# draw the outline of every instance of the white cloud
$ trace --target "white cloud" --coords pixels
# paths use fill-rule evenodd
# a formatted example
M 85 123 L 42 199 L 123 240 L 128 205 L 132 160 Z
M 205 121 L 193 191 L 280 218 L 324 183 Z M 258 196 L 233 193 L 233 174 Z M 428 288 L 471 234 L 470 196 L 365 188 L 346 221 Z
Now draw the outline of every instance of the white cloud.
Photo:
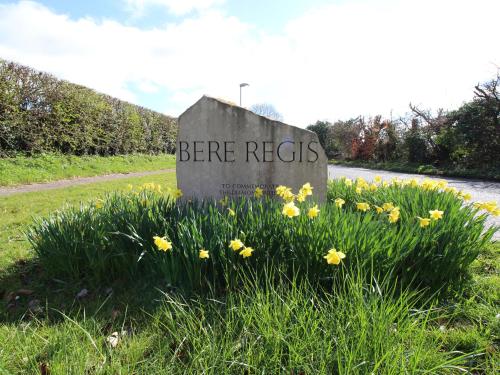
M 364 114 L 405 113 L 409 101 L 427 106 L 449 108 L 471 98 L 474 83 L 491 77 L 500 61 L 500 49 L 496 48 L 499 32 L 494 22 L 485 22 L 485 15 L 500 14 L 500 2 L 493 0 L 462 1 L 445 0 L 438 2 L 429 0 L 396 2 L 387 0 L 383 4 L 358 1 L 314 9 L 298 18 L 290 21 L 284 29 L 272 34 L 262 32 L 255 27 L 220 11 L 206 10 L 160 28 L 140 29 L 109 20 L 101 21 L 85 18 L 74 20 L 33 2 L 23 1 L 16 4 L 0 5 L 0 56 L 53 73 L 58 76 L 134 102 L 138 101 L 140 93 L 171 92 L 162 110 L 176 116 L 205 93 L 238 102 L 239 82 L 249 82 L 251 86 L 244 89 L 244 104 L 248 106 L 256 102 L 270 102 L 285 115 L 285 121 L 302 126 L 320 119 L 335 119 Z
M 136 15 L 141 15 L 147 7 L 157 6 L 164 7 L 171 13 L 175 15 L 183 15 L 195 11 L 207 10 L 215 5 L 223 4 L 224 0 L 124 0 L 131 11 Z

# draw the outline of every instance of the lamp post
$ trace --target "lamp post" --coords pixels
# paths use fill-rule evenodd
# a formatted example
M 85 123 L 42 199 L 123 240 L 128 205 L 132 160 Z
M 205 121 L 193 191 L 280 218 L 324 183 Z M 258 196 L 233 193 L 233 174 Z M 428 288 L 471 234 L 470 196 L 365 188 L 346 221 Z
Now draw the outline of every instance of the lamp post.
M 247 83 L 240 83 L 240 108 L 242 105 L 242 88 L 250 85 Z

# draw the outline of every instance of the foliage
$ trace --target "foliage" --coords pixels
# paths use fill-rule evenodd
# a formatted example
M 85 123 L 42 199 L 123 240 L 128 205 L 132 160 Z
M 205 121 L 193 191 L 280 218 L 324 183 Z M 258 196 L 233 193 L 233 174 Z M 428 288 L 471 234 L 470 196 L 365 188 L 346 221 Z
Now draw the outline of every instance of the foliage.
M 411 113 L 399 119 L 382 119 L 381 115 L 367 119 L 359 117 L 344 121 L 337 121 L 333 123 L 319 122 L 307 128 L 316 132 L 329 158 L 383 162 L 401 160 L 411 163 L 430 164 L 447 169 L 499 169 L 500 151 L 500 74 L 495 79 L 476 86 L 473 100 L 452 111 L 437 110 L 434 114 L 431 110 L 423 110 L 410 104 Z
M 176 127 L 175 120 L 162 114 L 98 93 L 88 88 L 57 79 L 51 75 L 39 72 L 27 67 L 0 59 L 0 158 L 20 152 L 31 155 L 43 152 L 61 152 L 66 154 L 87 155 L 112 155 L 139 152 L 146 153 L 175 152 Z
M 209 202 L 174 201 L 170 196 L 159 193 L 154 185 L 148 185 L 128 194 L 113 194 L 103 201 L 97 201 L 79 208 L 63 210 L 46 219 L 40 220 L 29 230 L 29 240 L 48 272 L 60 279 L 77 280 L 84 278 L 95 284 L 117 280 L 135 280 L 139 277 L 160 278 L 186 290 L 201 290 L 208 286 L 217 290 L 235 287 L 241 281 L 236 279 L 238 269 L 262 270 L 271 264 L 291 278 L 297 275 L 319 283 L 340 282 L 345 272 L 357 267 L 385 278 L 390 277 L 402 284 L 428 288 L 435 290 L 458 284 L 466 278 L 468 266 L 493 236 L 495 227 L 484 231 L 485 213 L 477 216 L 478 210 L 471 205 L 462 206 L 462 200 L 451 191 L 440 191 L 426 181 L 419 185 L 396 181 L 375 187 L 361 182 L 349 186 L 345 181 L 335 181 L 329 185 L 328 203 L 320 207 L 320 215 L 312 220 L 306 214 L 312 202 L 298 203 L 303 214 L 290 218 L 282 214 L 282 203 L 267 198 L 231 201 L 228 208 Z M 330 248 L 336 248 L 347 255 L 342 267 L 332 267 L 323 259 Z M 247 259 L 228 247 L 232 239 L 238 239 L 256 251 Z M 445 216 L 425 228 L 420 228 L 418 217 L 429 216 L 429 210 L 444 210 Z M 154 236 L 163 237 L 172 244 L 173 250 L 159 251 L 153 240 Z M 388 202 L 400 207 L 397 214 L 392 212 L 376 213 L 374 208 Z M 210 259 L 199 259 L 199 249 L 210 250 Z M 358 209 L 358 202 L 367 202 L 371 208 L 365 213 Z M 334 201 L 337 197 L 346 200 L 345 206 L 339 207 Z M 389 222 L 393 215 L 397 216 L 395 223 Z
M 17 155 L 14 157 L 0 158 L 0 186 L 52 181 L 66 178 L 92 176 L 114 173 L 126 173 L 140 171 L 153 171 L 175 167 L 175 156 L 162 154 L 158 155 L 135 154 L 101 157 L 102 156 L 82 156 L 66 155 L 51 153 L 45 153 L 32 156 Z
M 417 310 L 421 297 L 411 292 L 398 293 L 382 280 L 372 280 L 366 283 L 363 275 L 350 275 L 346 277 L 345 286 L 334 291 L 321 291 L 307 283 L 294 280 L 285 284 L 272 282 L 281 275 L 269 275 L 259 281 L 243 276 L 239 293 L 216 295 L 209 293 L 190 300 L 166 290 L 163 296 L 156 296 L 161 302 L 155 309 L 142 315 L 134 311 L 110 319 L 100 312 L 112 308 L 109 296 L 92 315 L 87 311 L 60 314 L 51 321 L 36 319 L 29 323 L 27 328 L 14 330 L 9 326 L 0 326 L 0 368 L 9 373 L 38 373 L 41 364 L 47 366 L 51 373 L 165 373 L 174 374 L 197 373 L 217 374 L 264 373 L 272 374 L 283 373 L 360 374 L 443 373 L 452 368 L 464 368 L 475 353 L 466 354 L 440 349 L 440 337 L 427 334 L 433 323 L 430 310 Z M 117 338 L 113 347 L 110 340 L 112 336 Z M 42 311 L 39 316 L 55 313 Z

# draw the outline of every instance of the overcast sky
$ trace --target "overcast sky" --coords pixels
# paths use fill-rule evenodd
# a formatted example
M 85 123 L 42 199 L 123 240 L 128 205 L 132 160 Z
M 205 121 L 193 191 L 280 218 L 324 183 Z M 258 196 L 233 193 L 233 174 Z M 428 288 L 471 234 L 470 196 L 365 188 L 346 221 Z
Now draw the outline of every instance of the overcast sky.
M 249 82 L 243 93 L 243 106 L 264 102 L 272 103 L 283 115 L 286 122 L 303 127 L 319 119 L 334 120 L 363 115 L 397 115 L 405 113 L 410 102 L 426 107 L 451 109 L 472 98 L 473 85 L 492 77 L 500 63 L 500 0 L 351 0 L 335 1 L 313 0 L 88 0 L 0 1 L 0 58 L 16 61 L 97 90 L 176 117 L 204 94 L 239 102 L 239 82 Z

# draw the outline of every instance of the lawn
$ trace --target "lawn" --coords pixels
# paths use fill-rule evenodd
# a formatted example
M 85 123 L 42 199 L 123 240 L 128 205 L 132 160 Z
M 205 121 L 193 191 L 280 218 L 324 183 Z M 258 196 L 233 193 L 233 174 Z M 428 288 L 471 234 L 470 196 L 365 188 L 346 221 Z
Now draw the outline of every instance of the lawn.
M 142 171 L 152 171 L 173 168 L 175 167 L 175 156 L 163 154 L 157 155 L 131 154 L 132 155 L 110 156 L 105 157 L 97 156 L 81 156 L 54 154 L 43 154 L 29 157 L 25 156 L 19 156 L 8 158 L 0 158 L 0 186 L 8 186 L 40 182 L 45 182 L 68 178 L 95 176 L 113 173 L 126 173 Z
M 82 373 L 206 373 L 222 374 L 280 373 L 297 374 L 330 373 L 346 374 L 455 373 L 471 372 L 493 374 L 499 370 L 500 300 L 500 243 L 490 244 L 472 264 L 472 278 L 460 294 L 424 303 L 415 292 L 381 292 L 377 283 L 366 284 L 352 276 L 347 277 L 346 289 L 333 294 L 319 294 L 310 284 L 296 280 L 282 285 L 257 285 L 251 280 L 241 285 L 238 293 L 184 297 L 165 281 L 154 286 L 139 281 L 131 285 L 119 280 L 92 287 L 83 279 L 70 282 L 47 277 L 22 234 L 33 218 L 88 200 L 95 202 L 111 190 L 129 191 L 129 184 L 136 186 L 148 182 L 160 183 L 164 189 L 175 186 L 175 173 L 85 185 L 61 190 L 14 195 L 0 200 L 0 292 L 5 297 L 0 309 L 0 373 L 46 373 L 47 367 L 51 374 Z

